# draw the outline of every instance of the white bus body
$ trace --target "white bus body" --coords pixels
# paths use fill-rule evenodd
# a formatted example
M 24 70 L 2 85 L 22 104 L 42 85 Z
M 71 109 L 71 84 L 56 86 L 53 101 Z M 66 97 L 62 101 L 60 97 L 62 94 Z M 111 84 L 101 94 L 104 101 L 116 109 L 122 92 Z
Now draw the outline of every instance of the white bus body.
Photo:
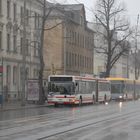
M 55 105 L 60 104 L 75 104 L 90 103 L 94 103 L 100 101 L 110 100 L 111 96 L 110 87 L 110 82 L 104 79 L 98 79 L 90 77 L 73 76 L 67 75 L 50 75 L 48 79 L 48 88 L 49 92 L 48 97 L 48 103 L 55 104 Z M 105 91 L 104 89 L 105 87 Z

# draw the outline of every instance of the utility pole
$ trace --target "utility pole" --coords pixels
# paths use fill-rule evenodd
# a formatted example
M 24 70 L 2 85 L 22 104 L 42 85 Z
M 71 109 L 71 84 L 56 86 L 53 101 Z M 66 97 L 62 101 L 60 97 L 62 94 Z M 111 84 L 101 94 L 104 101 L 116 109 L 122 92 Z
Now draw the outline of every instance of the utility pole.
M 138 78 L 138 73 L 137 70 L 138 72 L 137 67 L 137 35 L 138 29 L 139 19 L 139 15 L 138 13 L 137 20 L 136 28 L 135 39 L 135 80 L 139 79 Z
M 0 100 L 1 108 L 3 108 L 3 101 L 4 97 L 2 96 L 4 96 L 3 91 L 3 56 L 1 59 L 1 67 L 0 65 L 1 69 L 0 67 L 1 71 L 0 69 L 1 76 L 0 81 L 1 79 L 1 86 L 0 89 L 1 87 Z
M 63 73 L 65 76 L 66 72 L 66 42 L 68 41 L 66 41 L 68 37 L 66 35 L 66 21 L 64 21 L 62 25 L 63 26 L 63 30 L 64 30 L 63 34 L 64 38 L 63 36 L 63 41 L 64 45 L 63 43 L 64 50 L 63 54 L 64 52 L 64 59 L 63 57 L 64 60 L 63 61 L 64 65 L 63 63 L 64 67 L 64 72 Z
M 139 19 L 139 15 L 138 13 L 137 20 L 136 28 L 135 37 L 135 54 L 134 52 L 135 57 L 134 55 L 135 63 L 134 61 L 135 67 L 135 80 L 139 79 L 138 78 L 138 74 L 137 65 L 137 37 L 138 27 Z M 136 97 L 136 90 L 135 89 L 137 88 L 134 88 L 134 100 Z M 134 81 L 134 85 L 136 86 L 136 83 L 135 85 L 136 81 Z
M 26 17 L 27 19 L 26 14 L 26 0 L 24 0 L 24 11 L 23 9 L 24 13 L 23 11 L 23 17 L 20 18 L 23 18 L 23 38 L 22 53 L 22 79 L 21 77 L 22 81 L 21 84 L 22 82 L 22 89 L 21 102 L 22 100 L 21 105 L 24 106 L 25 106 L 25 84 L 26 80 L 25 82 L 26 78 L 25 79 L 26 75 L 26 52 L 25 54 L 26 46 Z

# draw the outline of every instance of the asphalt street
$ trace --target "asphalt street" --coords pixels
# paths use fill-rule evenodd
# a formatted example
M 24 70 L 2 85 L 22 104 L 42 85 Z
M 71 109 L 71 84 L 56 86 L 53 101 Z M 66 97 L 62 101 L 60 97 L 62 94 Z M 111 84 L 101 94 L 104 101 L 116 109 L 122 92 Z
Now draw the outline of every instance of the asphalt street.
M 140 140 L 140 110 L 139 105 L 140 107 L 140 101 L 116 102 L 111 102 L 107 104 L 91 105 L 83 105 L 82 107 L 74 106 L 76 107 L 61 106 L 56 108 L 52 106 L 51 107 L 31 108 L 31 109 L 8 111 L 0 112 L 0 140 L 94 140 L 135 140 Z

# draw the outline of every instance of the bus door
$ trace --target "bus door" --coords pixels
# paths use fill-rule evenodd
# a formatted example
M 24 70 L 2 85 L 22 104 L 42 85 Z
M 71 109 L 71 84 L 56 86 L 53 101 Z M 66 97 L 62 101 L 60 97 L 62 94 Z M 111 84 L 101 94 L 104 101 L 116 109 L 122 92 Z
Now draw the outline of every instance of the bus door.
M 99 84 L 98 86 L 98 80 L 96 80 L 96 95 L 95 99 L 96 97 L 96 101 L 98 104 L 99 92 L 99 86 L 98 88 Z

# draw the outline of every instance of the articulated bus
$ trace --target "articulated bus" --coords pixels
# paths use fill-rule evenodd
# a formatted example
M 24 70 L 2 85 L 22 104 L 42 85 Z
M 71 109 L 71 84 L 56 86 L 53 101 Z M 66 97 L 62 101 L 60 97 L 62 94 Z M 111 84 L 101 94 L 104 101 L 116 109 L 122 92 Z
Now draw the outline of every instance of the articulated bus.
M 116 100 L 122 100 L 131 99 L 135 99 L 139 98 L 140 94 L 140 83 L 137 79 L 137 82 L 136 80 L 132 80 L 125 78 L 105 78 L 111 82 L 111 99 Z
M 50 75 L 48 79 L 48 92 L 49 90 L 48 97 L 48 103 L 52 103 L 56 106 L 60 104 L 78 104 L 80 105 L 84 103 L 92 103 L 104 101 L 109 101 L 111 98 L 111 90 L 110 83 L 108 80 L 104 79 L 98 79 L 90 77 L 75 76 L 65 75 Z

